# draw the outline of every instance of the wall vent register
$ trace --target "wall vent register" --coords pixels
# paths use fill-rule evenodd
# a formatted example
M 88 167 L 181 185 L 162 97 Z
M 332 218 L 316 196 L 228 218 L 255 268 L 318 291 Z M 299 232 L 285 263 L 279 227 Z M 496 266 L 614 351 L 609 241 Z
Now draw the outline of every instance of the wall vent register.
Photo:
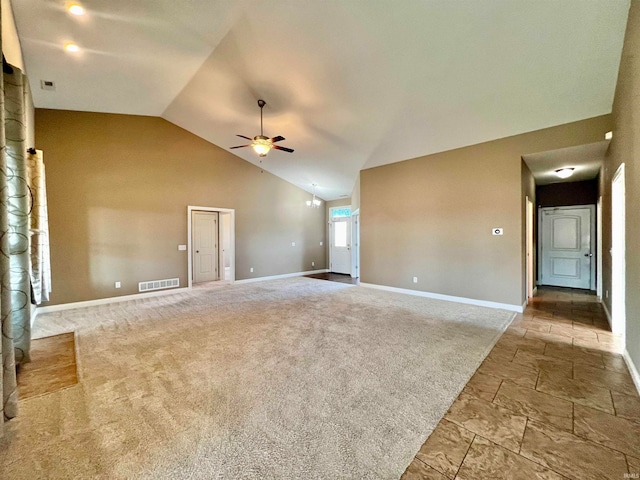
M 179 287 L 179 278 L 174 278 L 172 279 L 157 280 L 153 281 L 139 282 L 139 292 L 145 292 L 149 291 L 165 289 L 170 288 Z

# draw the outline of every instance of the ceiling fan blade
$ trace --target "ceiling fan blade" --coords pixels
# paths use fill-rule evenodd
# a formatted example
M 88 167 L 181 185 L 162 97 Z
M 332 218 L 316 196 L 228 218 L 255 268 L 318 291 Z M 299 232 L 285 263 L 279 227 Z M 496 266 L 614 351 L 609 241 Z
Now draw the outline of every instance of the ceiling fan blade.
M 279 150 L 281 150 L 290 153 L 294 152 L 294 150 L 289 148 L 276 145 L 273 145 L 272 149 L 273 148 Z
M 246 147 L 251 146 L 252 145 L 240 145 L 242 146 L 238 146 L 230 147 L 230 149 L 234 149 Z
M 243 135 L 239 135 L 239 134 L 237 136 L 251 141 L 254 139 Z
M 285 140 L 285 137 L 279 136 L 277 136 L 270 139 L 272 143 L 275 143 L 280 141 Z

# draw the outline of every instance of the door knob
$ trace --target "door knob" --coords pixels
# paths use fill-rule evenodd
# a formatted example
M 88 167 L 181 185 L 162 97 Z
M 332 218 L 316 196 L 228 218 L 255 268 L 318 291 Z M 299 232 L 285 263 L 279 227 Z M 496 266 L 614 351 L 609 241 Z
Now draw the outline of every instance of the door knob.
M 196 253 L 199 253 L 199 250 L 196 250 Z
M 583 255 L 586 257 L 591 257 L 594 255 L 591 253 L 587 253 Z

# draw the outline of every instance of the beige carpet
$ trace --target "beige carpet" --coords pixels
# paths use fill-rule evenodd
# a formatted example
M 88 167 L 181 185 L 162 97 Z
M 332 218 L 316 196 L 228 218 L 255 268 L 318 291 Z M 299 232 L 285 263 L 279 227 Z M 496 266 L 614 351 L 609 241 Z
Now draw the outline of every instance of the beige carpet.
M 0 440 L 0 478 L 116 478 L 193 479 L 236 478 L 275 479 L 398 478 L 513 316 L 510 312 L 451 303 L 306 278 L 292 279 L 194 290 L 184 293 L 38 316 L 34 335 L 41 337 L 76 330 L 80 384 L 55 393 L 20 401 L 20 415 L 7 425 L 5 437 Z

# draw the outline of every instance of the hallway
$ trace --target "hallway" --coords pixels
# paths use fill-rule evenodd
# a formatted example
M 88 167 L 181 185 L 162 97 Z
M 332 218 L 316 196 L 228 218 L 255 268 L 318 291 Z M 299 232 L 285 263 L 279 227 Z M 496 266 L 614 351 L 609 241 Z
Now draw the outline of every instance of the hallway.
M 536 479 L 621 479 L 626 474 L 633 474 L 628 478 L 638 478 L 640 467 L 640 399 L 622 355 L 622 339 L 611 334 L 602 306 L 588 291 L 543 287 L 524 312 L 518 315 L 471 379 L 405 471 L 402 479 Z

